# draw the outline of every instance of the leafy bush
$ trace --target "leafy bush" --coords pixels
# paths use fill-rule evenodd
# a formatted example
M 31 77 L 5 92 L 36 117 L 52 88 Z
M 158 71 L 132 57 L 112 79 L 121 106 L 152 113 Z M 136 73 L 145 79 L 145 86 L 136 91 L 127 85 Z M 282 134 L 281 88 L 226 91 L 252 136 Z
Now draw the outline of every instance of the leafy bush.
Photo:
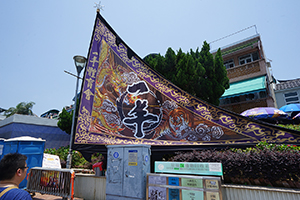
M 86 168 L 91 169 L 93 164 L 97 162 L 102 159 L 102 154 L 98 153 L 93 154 L 91 159 L 92 161 L 91 163 L 87 161 L 86 160 L 82 155 L 80 152 L 73 150 L 72 153 L 72 160 L 71 167 L 74 168 Z M 69 146 L 65 147 L 61 147 L 57 149 L 53 148 L 47 149 L 45 149 L 44 153 L 46 153 L 59 156 L 63 167 L 66 163 L 69 150 Z
M 262 150 L 267 149 L 275 151 L 300 151 L 300 146 L 287 144 L 270 144 L 266 142 L 260 142 L 255 146 L 258 148 Z
M 177 153 L 177 155 L 171 158 L 171 161 L 184 162 L 222 162 L 225 183 L 231 183 L 233 179 L 264 179 L 271 183 L 275 183 L 277 181 L 298 181 L 300 176 L 300 154 L 299 147 L 294 145 L 278 145 L 261 142 L 256 147 L 244 149 L 229 149 L 221 151 L 213 150 L 196 151 L 184 153 Z
M 296 125 L 292 124 L 282 125 L 284 124 L 279 124 L 277 125 L 285 128 L 290 129 L 291 129 L 295 130 L 300 131 L 300 124 Z
M 231 150 L 235 152 L 242 152 L 257 151 L 267 149 L 275 151 L 300 151 L 300 147 L 296 145 L 284 144 L 277 144 L 264 142 L 260 142 L 254 147 L 252 147 L 244 149 L 238 149 L 232 148 Z

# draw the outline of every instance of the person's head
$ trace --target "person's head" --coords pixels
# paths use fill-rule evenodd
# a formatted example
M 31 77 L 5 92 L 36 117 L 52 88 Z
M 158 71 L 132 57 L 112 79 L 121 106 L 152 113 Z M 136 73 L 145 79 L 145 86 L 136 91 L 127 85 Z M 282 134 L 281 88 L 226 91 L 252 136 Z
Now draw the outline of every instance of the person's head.
M 22 179 L 20 182 L 26 177 L 27 166 L 26 161 L 27 157 L 28 156 L 17 153 L 11 153 L 4 155 L 0 162 L 0 181 L 9 180 L 13 179 L 17 173 L 18 179 Z

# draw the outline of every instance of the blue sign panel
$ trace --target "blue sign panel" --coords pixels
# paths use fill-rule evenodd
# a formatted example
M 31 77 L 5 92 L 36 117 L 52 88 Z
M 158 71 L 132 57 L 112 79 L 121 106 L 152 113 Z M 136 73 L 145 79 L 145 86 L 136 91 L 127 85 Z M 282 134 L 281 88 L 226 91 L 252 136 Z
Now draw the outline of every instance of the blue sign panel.
M 169 200 L 180 200 L 180 196 L 179 189 L 173 189 L 169 188 Z
M 168 180 L 168 185 L 179 186 L 179 178 L 175 177 L 169 177 Z

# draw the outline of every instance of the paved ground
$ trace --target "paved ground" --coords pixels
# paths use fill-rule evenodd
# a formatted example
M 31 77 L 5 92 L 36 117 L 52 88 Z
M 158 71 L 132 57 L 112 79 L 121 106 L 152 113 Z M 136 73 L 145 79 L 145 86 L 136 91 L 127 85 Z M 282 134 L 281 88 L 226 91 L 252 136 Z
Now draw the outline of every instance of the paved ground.
M 31 198 L 34 200 L 61 200 L 64 198 L 57 196 L 53 195 L 43 194 L 43 195 L 39 193 L 35 193 L 35 195 Z M 85 200 L 82 198 L 76 198 L 75 196 L 74 200 Z

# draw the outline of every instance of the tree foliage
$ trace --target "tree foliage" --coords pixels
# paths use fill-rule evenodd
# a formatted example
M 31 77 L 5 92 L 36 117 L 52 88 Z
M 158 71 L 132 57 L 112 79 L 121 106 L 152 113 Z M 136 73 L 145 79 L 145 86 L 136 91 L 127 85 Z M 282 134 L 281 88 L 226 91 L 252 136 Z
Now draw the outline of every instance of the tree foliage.
M 68 113 L 64 107 L 62 111 L 59 115 L 59 120 L 57 124 L 60 129 L 64 131 L 68 134 L 71 134 L 72 125 L 72 121 L 74 109 L 69 113 L 69 111 Z M 76 108 L 75 123 L 74 127 L 76 127 L 78 114 L 79 106 L 79 98 L 77 98 Z
M 211 103 L 215 105 L 219 105 L 219 99 L 225 91 L 225 89 L 229 89 L 229 80 L 227 76 L 227 72 L 225 66 L 223 65 L 223 61 L 220 49 L 216 53 L 215 58 L 210 52 L 210 46 L 205 40 L 200 53 L 198 48 L 195 52 L 191 50 L 187 53 L 183 53 L 181 49 L 176 53 L 169 47 L 164 57 L 159 54 L 151 54 L 145 57 L 144 59 L 150 66 L 161 74 L 167 79 L 185 91 L 207 102 Z
M 35 104 L 34 102 L 30 102 L 26 103 L 27 102 L 23 102 L 19 103 L 16 107 L 11 107 L 3 113 L 7 117 L 11 116 L 15 114 L 32 115 L 33 115 L 33 113 L 32 109 Z
M 67 112 L 65 108 L 64 107 L 62 111 L 59 115 L 59 121 L 57 123 L 58 127 L 62 130 L 66 132 L 67 134 L 71 134 L 72 120 L 73 114 L 73 110 L 71 113 Z

